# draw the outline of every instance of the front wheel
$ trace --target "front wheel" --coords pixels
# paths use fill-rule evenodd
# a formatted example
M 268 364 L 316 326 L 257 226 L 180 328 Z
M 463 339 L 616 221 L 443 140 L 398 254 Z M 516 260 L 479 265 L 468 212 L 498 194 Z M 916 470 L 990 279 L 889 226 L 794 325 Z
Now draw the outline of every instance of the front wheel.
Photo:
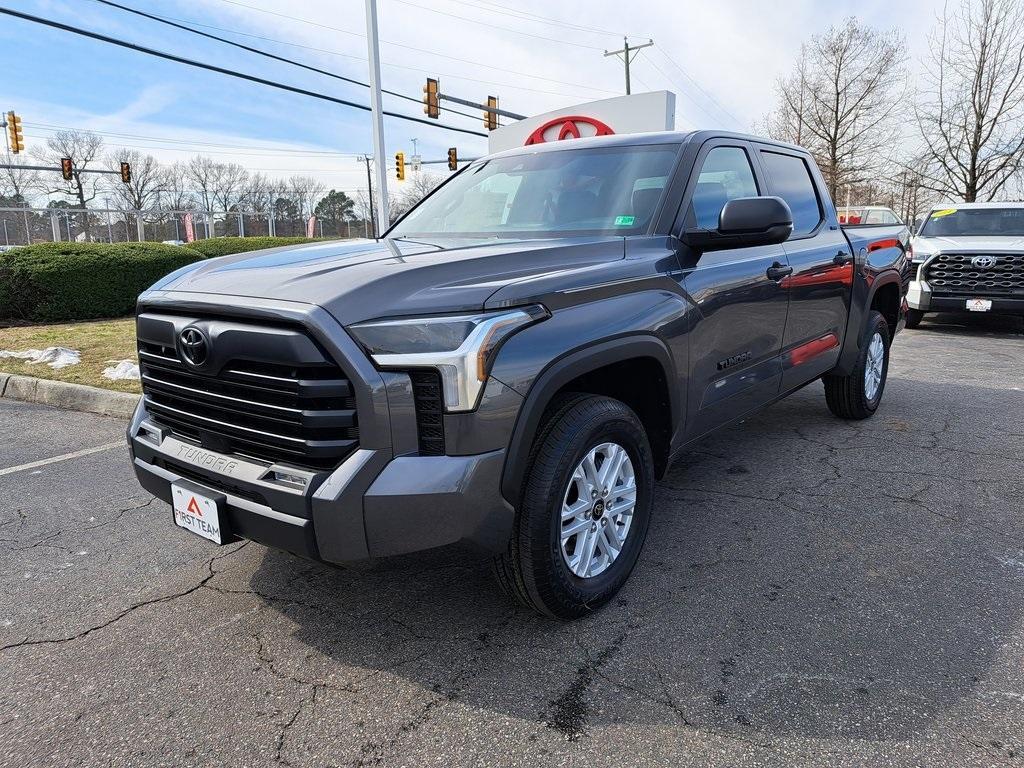
M 871 311 L 854 370 L 847 376 L 826 375 L 823 379 L 827 405 L 834 415 L 841 418 L 854 420 L 865 419 L 874 414 L 880 404 L 886 381 L 889 361 L 890 337 L 887 322 L 881 312 Z
M 612 398 L 584 395 L 568 395 L 551 405 L 538 435 L 508 551 L 495 560 L 495 573 L 504 590 L 535 611 L 560 619 L 575 619 L 590 613 L 609 601 L 628 579 L 643 546 L 651 514 L 654 478 L 653 456 L 641 421 L 628 406 Z
M 923 311 L 911 308 L 907 311 L 905 324 L 906 328 L 911 329 L 917 328 L 920 324 L 925 314 Z

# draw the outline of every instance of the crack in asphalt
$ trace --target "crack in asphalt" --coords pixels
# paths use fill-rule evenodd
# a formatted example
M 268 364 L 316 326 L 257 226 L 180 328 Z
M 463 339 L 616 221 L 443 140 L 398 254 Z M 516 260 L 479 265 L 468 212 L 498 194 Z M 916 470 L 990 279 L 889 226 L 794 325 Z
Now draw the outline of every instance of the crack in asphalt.
M 206 564 L 209 573 L 197 584 L 178 592 L 134 603 L 111 618 L 97 625 L 92 626 L 68 636 L 57 638 L 42 638 L 34 639 L 26 636 L 23 640 L 5 645 L 0 647 L 0 652 L 31 646 L 46 645 L 56 645 L 74 642 L 117 623 L 137 610 L 148 606 L 176 600 L 191 594 L 204 587 L 206 583 L 216 576 L 219 572 L 214 570 L 213 565 L 216 561 L 233 555 L 246 546 L 247 540 L 231 551 L 211 558 Z

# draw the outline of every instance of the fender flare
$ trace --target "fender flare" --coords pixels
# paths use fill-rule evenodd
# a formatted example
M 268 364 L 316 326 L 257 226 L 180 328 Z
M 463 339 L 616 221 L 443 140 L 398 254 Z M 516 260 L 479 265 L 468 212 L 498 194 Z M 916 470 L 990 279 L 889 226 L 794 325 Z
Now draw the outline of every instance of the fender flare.
M 860 350 L 862 336 L 870 315 L 870 309 L 879 288 L 895 283 L 902 290 L 902 281 L 899 271 L 888 269 L 878 274 L 869 284 L 862 277 L 863 293 L 855 290 L 851 299 L 851 308 L 842 352 L 834 373 L 847 376 L 852 370 Z M 859 299 L 862 294 L 863 300 Z
M 663 341 L 653 334 L 638 334 L 598 342 L 571 350 L 546 366 L 535 378 L 518 413 L 506 454 L 501 483 L 501 495 L 514 507 L 518 505 L 533 442 L 548 405 L 559 390 L 577 377 L 605 366 L 633 358 L 646 357 L 655 359 L 662 367 L 668 391 L 672 426 L 679 424 L 682 406 L 675 366 L 671 353 Z

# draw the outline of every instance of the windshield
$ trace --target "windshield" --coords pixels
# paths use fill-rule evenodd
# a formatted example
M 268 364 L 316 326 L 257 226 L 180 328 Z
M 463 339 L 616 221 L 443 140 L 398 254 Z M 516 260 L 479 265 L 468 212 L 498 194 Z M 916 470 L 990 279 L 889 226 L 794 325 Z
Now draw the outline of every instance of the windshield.
M 486 159 L 473 164 L 417 206 L 388 235 L 392 237 L 419 237 L 431 235 L 537 237 L 555 234 L 602 234 L 625 235 L 645 232 L 657 208 L 675 162 L 678 145 L 661 144 L 646 146 L 569 149 Z
M 1024 236 L 1024 208 L 985 208 L 967 209 L 947 208 L 933 211 L 925 222 L 919 234 L 923 237 L 962 236 Z

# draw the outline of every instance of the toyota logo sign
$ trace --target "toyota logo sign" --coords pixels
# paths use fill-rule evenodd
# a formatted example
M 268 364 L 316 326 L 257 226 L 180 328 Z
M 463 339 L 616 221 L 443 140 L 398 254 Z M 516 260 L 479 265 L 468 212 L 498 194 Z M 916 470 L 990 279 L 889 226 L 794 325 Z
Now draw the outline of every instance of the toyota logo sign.
M 988 269 L 994 267 L 998 262 L 997 256 L 989 255 L 979 255 L 973 257 L 971 260 L 971 265 L 980 269 Z
M 206 361 L 209 353 L 209 341 L 204 332 L 196 327 L 187 327 L 179 334 L 179 344 L 182 356 L 187 363 L 194 366 L 200 366 Z
M 594 118 L 582 116 L 563 116 L 551 120 L 535 129 L 526 140 L 525 146 L 544 143 L 549 140 L 546 134 L 553 129 L 557 128 L 557 133 L 553 140 L 561 140 L 571 138 L 581 138 L 580 126 L 588 126 L 594 130 L 593 136 L 614 135 L 613 129 L 603 122 Z

